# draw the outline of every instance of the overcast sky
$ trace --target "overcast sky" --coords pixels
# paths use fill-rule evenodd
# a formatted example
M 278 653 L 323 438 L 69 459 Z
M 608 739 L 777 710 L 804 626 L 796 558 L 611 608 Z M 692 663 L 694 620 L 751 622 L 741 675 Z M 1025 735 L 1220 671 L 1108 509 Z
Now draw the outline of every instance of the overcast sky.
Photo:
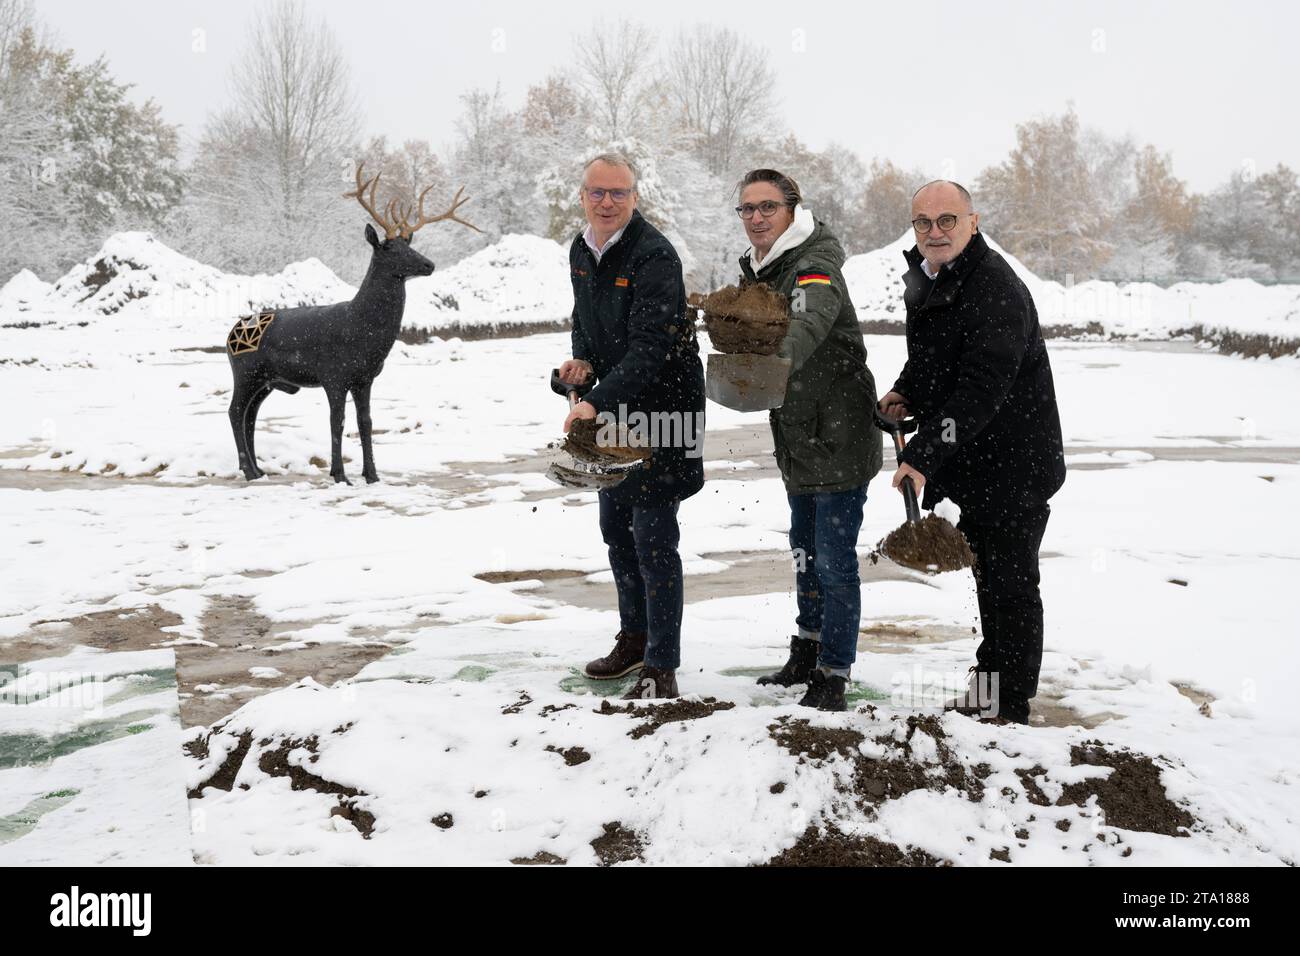
M 510 103 L 518 106 L 528 85 L 567 63 L 572 33 L 586 31 L 599 17 L 639 17 L 669 38 L 678 24 L 700 20 L 736 28 L 766 51 L 777 78 L 779 121 L 816 149 L 838 140 L 868 159 L 879 156 L 949 178 L 972 181 L 981 169 L 1006 157 L 1017 121 L 1060 112 L 1072 100 L 1083 123 L 1172 153 L 1176 172 L 1199 191 L 1211 188 L 1249 160 L 1262 172 L 1281 162 L 1300 168 L 1300 129 L 1294 49 L 1300 26 L 1300 5 L 1292 2 L 1059 2 L 1055 0 L 853 4 L 769 2 L 765 0 L 658 0 L 654 3 L 434 2 L 316 0 L 310 5 L 330 22 L 350 60 L 368 131 L 395 139 L 426 138 L 439 148 L 452 140 L 461 91 L 500 83 Z M 189 141 L 227 100 L 230 74 L 258 0 L 137 0 L 38 0 L 38 14 L 83 61 L 104 53 L 118 79 L 135 85 L 135 95 L 154 98 Z M 195 30 L 202 30 L 206 50 L 194 51 Z

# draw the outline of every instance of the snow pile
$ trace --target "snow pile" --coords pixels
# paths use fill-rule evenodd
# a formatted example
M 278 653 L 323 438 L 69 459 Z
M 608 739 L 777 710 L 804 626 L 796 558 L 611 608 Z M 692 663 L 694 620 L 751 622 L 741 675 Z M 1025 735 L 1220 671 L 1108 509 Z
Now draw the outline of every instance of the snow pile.
M 20 311 L 28 311 L 48 297 L 53 288 L 51 284 L 45 282 L 28 269 L 23 269 L 11 278 L 0 290 L 0 312 Z
M 541 325 L 552 326 L 569 318 L 574 303 L 566 247 L 549 239 L 532 235 L 512 234 L 426 279 L 412 280 L 408 285 L 408 299 L 403 323 L 406 328 L 429 331 L 459 326 Z
M 988 245 L 1005 257 L 1028 287 L 1037 307 L 1041 324 L 1050 335 L 1091 335 L 1145 339 L 1162 339 L 1191 333 L 1220 341 L 1249 336 L 1300 347 L 1300 287 L 1284 285 L 1266 286 L 1249 279 L 1234 279 L 1216 283 L 1182 282 L 1167 288 L 1144 282 L 1123 283 L 1095 280 L 1068 285 L 1039 278 L 986 234 Z M 860 322 L 878 324 L 876 331 L 900 331 L 905 318 L 902 277 L 906 267 L 902 253 L 916 243 L 910 230 L 889 246 L 847 259 L 843 269 Z

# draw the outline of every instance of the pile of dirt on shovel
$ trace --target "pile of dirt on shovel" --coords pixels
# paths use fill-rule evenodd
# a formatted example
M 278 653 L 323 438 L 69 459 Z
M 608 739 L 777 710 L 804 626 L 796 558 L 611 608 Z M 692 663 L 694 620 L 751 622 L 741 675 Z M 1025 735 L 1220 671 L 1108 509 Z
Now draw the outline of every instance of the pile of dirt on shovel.
M 647 447 L 638 447 L 620 426 L 616 442 L 607 444 L 598 440 L 609 435 L 601 435 L 603 424 L 594 419 L 583 419 L 572 422 L 563 444 L 563 450 L 578 460 L 600 465 L 614 465 L 629 464 L 636 461 L 647 460 L 651 457 L 651 449 Z
M 933 572 L 958 570 L 974 566 L 974 557 L 964 536 L 957 528 L 945 519 L 930 512 L 919 522 L 906 522 L 887 535 L 877 547 L 877 551 L 896 563 L 915 570 Z
M 787 297 L 761 283 L 748 283 L 742 287 L 728 286 L 702 297 L 693 297 L 692 304 L 703 311 L 703 316 L 713 347 L 722 353 L 770 355 L 777 353 L 789 327 L 789 303 Z

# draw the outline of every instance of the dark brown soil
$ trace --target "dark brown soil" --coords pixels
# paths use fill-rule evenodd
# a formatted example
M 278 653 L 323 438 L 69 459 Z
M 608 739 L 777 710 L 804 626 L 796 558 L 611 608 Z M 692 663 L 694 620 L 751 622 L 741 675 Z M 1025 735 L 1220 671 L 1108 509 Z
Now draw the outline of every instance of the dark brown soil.
M 1028 769 L 1016 769 L 1016 773 L 1020 780 L 1026 794 L 1026 798 L 1030 804 L 1040 806 L 1051 806 L 1050 802 L 1039 786 L 1035 778 L 1046 773 L 1045 769 L 1038 765 Z
M 651 449 L 647 447 L 633 447 L 628 436 L 620 425 L 618 440 L 611 444 L 603 444 L 599 441 L 604 425 L 594 419 L 573 421 L 563 443 L 563 451 L 571 455 L 576 459 L 594 464 L 619 465 L 648 460 L 651 456 Z
M 713 347 L 722 353 L 771 355 L 777 352 L 787 332 L 789 324 L 789 301 L 785 296 L 760 283 L 750 283 L 742 287 L 726 286 L 698 300 Z
M 232 790 L 235 778 L 252 744 L 252 734 L 246 731 L 241 736 L 238 744 L 226 757 L 212 776 L 189 791 L 188 795 L 190 799 L 202 798 L 202 790 L 207 787 L 211 787 L 228 792 Z M 208 754 L 208 742 L 211 735 L 207 734 L 199 741 L 192 741 L 184 747 L 190 755 L 204 759 Z
M 902 867 L 934 867 L 951 865 L 919 849 L 913 848 L 907 850 L 875 838 L 851 836 L 830 825 L 824 831 L 810 825 L 794 845 L 760 866 L 769 867 Z
M 590 844 L 594 850 L 601 866 L 610 866 L 616 863 L 641 860 L 644 848 L 644 844 L 636 832 L 625 827 L 618 821 L 603 824 L 604 833 L 595 839 Z
M 718 711 L 732 709 L 736 705 L 732 702 L 720 701 L 710 697 L 697 701 L 678 699 L 661 704 L 637 707 L 631 703 L 619 708 L 605 699 L 595 712 L 603 715 L 618 714 L 631 714 L 645 719 L 643 723 L 629 731 L 629 736 L 636 739 L 652 734 L 665 724 L 702 718 Z
M 454 824 L 454 819 L 452 814 L 447 811 L 432 818 L 431 823 L 441 829 L 450 829 Z
M 583 748 L 579 746 L 575 746 L 565 749 L 561 749 L 549 744 L 544 750 L 558 754 L 562 757 L 566 765 L 571 766 L 575 766 L 586 762 L 591 759 L 591 755 Z
M 318 742 L 317 737 L 309 737 L 302 740 L 284 739 L 276 750 L 264 750 L 259 757 L 258 765 L 260 770 L 270 776 L 290 778 L 292 790 L 313 790 L 323 794 L 338 795 L 339 805 L 331 809 L 330 816 L 340 816 L 350 821 L 365 839 L 370 839 L 376 819 L 373 814 L 357 806 L 356 801 L 367 794 L 352 787 L 339 784 L 312 773 L 301 766 L 292 764 L 288 761 L 288 754 L 295 749 L 304 748 L 315 753 Z
M 511 863 L 517 865 L 565 865 L 567 861 L 555 854 L 545 851 L 539 851 L 531 857 L 517 857 L 512 859 Z
M 1106 779 L 1094 778 L 1065 786 L 1057 805 L 1074 804 L 1082 807 L 1093 794 L 1105 815 L 1105 824 L 1122 829 L 1154 833 L 1175 837 L 1185 837 L 1195 821 L 1191 814 L 1169 800 L 1160 778 L 1160 769 L 1149 756 L 1124 750 L 1110 751 L 1095 742 L 1071 747 L 1072 765 L 1106 766 L 1115 769 Z
M 865 738 L 863 734 L 855 730 L 813 726 L 807 719 L 790 719 L 783 716 L 775 723 L 768 726 L 769 736 L 792 755 L 801 759 L 824 760 L 835 754 L 852 759 L 860 755 L 858 748 Z
M 945 519 L 930 512 L 919 522 L 906 522 L 888 534 L 878 546 L 878 551 L 896 563 L 922 572 L 938 572 L 958 570 L 974 566 L 974 557 L 966 540 L 959 530 Z

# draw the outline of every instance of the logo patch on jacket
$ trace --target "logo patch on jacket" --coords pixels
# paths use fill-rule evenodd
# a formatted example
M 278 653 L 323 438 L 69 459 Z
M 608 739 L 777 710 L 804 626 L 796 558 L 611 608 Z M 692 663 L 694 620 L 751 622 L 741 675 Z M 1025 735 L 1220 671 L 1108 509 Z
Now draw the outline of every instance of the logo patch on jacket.
M 829 275 L 818 272 L 802 272 L 797 275 L 796 286 L 801 287 L 813 284 L 832 284 Z
M 629 283 L 628 277 L 616 277 L 614 283 L 616 287 L 628 287 Z

